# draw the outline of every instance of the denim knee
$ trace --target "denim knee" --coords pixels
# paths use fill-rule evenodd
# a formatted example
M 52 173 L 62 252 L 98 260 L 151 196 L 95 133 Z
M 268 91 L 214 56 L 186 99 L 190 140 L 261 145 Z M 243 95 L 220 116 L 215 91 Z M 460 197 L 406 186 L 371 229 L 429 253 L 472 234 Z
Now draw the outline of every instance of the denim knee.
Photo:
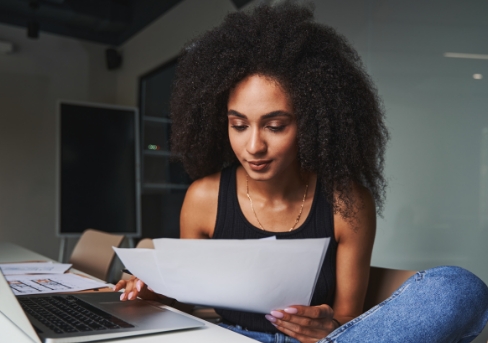
M 469 326 L 479 326 L 481 331 L 488 320 L 488 287 L 481 279 L 471 272 L 463 268 L 454 266 L 441 266 L 425 271 L 425 276 L 429 283 L 433 283 L 434 289 L 437 289 L 438 297 L 443 299 L 447 299 L 444 310 L 447 311 L 451 310 L 456 313 L 463 312 L 464 323 Z
M 348 343 L 352 342 L 399 343 L 417 343 L 421 342 L 452 343 L 470 342 L 482 331 L 488 320 L 488 288 L 483 281 L 472 273 L 460 267 L 443 266 L 421 271 L 410 278 L 388 299 L 357 318 L 344 325 L 320 342 Z
M 466 297 L 466 300 L 471 299 L 476 299 L 476 302 L 482 303 L 485 307 L 488 306 L 488 287 L 481 279 L 471 272 L 463 268 L 455 266 L 440 266 L 428 270 L 424 272 L 429 279 L 433 282 L 438 283 L 439 290 L 452 293 L 453 296 L 457 296 L 462 295 Z

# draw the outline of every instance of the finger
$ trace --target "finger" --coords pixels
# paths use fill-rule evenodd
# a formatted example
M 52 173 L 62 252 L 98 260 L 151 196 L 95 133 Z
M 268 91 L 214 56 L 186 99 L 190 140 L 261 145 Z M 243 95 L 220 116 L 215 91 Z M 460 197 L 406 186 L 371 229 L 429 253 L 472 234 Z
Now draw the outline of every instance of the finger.
M 325 319 L 320 319 L 305 317 L 298 316 L 296 315 L 284 314 L 278 311 L 271 311 L 271 315 L 265 315 L 265 318 L 271 322 L 271 323 L 281 325 L 285 325 L 285 323 L 290 323 L 294 324 L 293 327 L 299 326 L 303 327 L 316 328 L 323 328 Z
M 302 343 L 315 343 L 321 339 L 327 336 L 327 333 L 321 332 L 320 331 L 314 332 L 302 330 L 303 331 L 295 331 L 287 327 L 278 325 L 275 325 L 275 327 L 286 335 L 292 337 L 296 339 Z
M 336 327 L 335 323 L 331 320 L 327 319 L 320 320 L 316 319 L 304 318 L 300 318 L 295 321 L 285 321 L 277 319 L 272 323 L 275 325 L 286 328 L 295 332 L 309 336 L 316 337 L 325 337 L 329 333 L 333 331 Z
M 135 286 L 138 292 L 142 292 L 141 291 L 145 285 L 143 281 L 142 280 L 138 280 L 135 282 Z
M 331 307 L 325 304 L 316 306 L 299 306 L 301 305 L 291 306 L 286 308 L 281 312 L 285 314 L 290 314 L 303 317 L 314 318 L 320 319 L 323 318 L 333 318 L 333 311 Z
M 295 323 L 304 326 L 318 327 L 322 327 L 324 322 L 327 322 L 331 320 L 333 316 L 333 310 L 327 305 L 321 305 L 319 306 L 293 306 L 277 311 L 271 311 L 270 315 L 275 318 L 283 321 Z M 271 321 L 268 314 L 267 319 Z
M 145 285 L 141 280 L 137 279 L 135 281 L 134 279 L 132 290 L 128 293 L 127 298 L 129 300 L 134 300 L 138 297 L 140 293 L 147 293 L 147 289 Z
M 124 288 L 125 288 L 126 282 L 125 280 L 120 280 L 113 288 L 114 291 L 118 291 Z
M 122 301 L 128 300 L 132 300 L 136 299 L 139 292 L 138 291 L 136 287 L 136 282 L 137 284 L 138 279 L 134 278 L 127 282 L 123 293 L 121 294 L 120 299 Z

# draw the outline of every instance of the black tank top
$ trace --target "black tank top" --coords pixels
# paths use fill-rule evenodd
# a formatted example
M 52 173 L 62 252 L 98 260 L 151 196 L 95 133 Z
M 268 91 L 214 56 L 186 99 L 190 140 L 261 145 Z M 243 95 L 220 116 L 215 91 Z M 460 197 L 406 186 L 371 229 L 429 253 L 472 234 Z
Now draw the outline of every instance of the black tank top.
M 334 236 L 332 208 L 322 192 L 318 181 L 311 209 L 306 221 L 299 227 L 290 232 L 274 232 L 264 231 L 254 226 L 246 219 L 239 206 L 236 187 L 236 165 L 222 170 L 219 190 L 217 218 L 213 239 L 256 239 L 274 236 L 279 239 L 319 238 L 330 237 L 330 242 L 311 301 L 311 305 L 327 304 L 332 307 L 335 294 L 336 270 L 336 257 L 337 243 Z M 265 319 L 263 314 L 221 309 L 216 309 L 217 313 L 222 316 L 224 322 L 235 325 L 239 325 L 248 330 L 273 333 L 279 331 Z M 243 297 L 249 296 L 242 293 Z

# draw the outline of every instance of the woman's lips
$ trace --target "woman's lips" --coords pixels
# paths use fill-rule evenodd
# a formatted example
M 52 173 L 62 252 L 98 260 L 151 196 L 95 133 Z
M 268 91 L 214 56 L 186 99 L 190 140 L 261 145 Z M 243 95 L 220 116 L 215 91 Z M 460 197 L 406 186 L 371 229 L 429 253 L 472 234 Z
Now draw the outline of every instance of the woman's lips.
M 260 171 L 268 167 L 271 161 L 269 160 L 265 161 L 248 161 L 248 163 L 250 167 L 253 171 Z

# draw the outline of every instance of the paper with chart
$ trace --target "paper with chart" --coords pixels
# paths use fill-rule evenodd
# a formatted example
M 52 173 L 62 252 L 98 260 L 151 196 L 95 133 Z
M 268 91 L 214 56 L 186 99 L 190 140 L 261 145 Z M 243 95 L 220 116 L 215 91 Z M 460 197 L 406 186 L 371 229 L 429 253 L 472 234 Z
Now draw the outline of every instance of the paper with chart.
M 73 265 L 69 264 L 56 263 L 48 262 L 32 262 L 30 263 L 10 263 L 6 264 L 4 263 L 0 264 L 0 269 L 4 275 L 10 275 L 33 274 L 63 274 Z
M 72 292 L 90 289 L 101 288 L 108 287 L 105 283 L 100 282 L 74 274 L 56 274 L 22 275 L 6 275 L 5 277 L 15 295 L 35 294 L 39 294 L 63 292 Z
M 326 238 L 282 240 L 210 240 L 188 239 L 163 239 L 154 239 L 155 249 L 131 249 L 113 248 L 125 266 L 134 275 L 142 280 L 156 292 L 186 303 L 261 313 L 268 313 L 272 310 L 284 308 L 291 305 L 309 305 L 330 239 Z

